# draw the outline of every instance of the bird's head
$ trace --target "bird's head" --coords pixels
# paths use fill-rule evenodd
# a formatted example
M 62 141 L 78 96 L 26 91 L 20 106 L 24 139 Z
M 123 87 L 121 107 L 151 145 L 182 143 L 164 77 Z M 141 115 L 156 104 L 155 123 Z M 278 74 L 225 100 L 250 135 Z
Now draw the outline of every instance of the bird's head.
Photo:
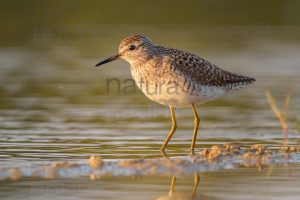
M 140 35 L 130 35 L 122 40 L 119 46 L 119 49 L 117 54 L 106 59 L 98 63 L 96 66 L 99 66 L 112 61 L 120 58 L 125 60 L 132 64 L 136 62 L 142 62 L 147 60 L 148 59 L 153 56 L 153 50 L 155 45 L 152 43 L 150 39 L 144 36 Z

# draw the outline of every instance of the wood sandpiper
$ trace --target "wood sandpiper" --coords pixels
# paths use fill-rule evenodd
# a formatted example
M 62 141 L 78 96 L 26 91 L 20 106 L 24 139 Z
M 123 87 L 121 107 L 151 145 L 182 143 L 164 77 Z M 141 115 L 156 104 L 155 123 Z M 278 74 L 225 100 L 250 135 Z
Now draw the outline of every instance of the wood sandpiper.
M 135 82 L 139 88 L 148 98 L 161 104 L 169 106 L 172 118 L 172 127 L 164 143 L 161 148 L 161 152 L 165 155 L 165 148 L 173 135 L 177 127 L 174 108 L 191 107 L 194 115 L 194 130 L 190 150 L 193 155 L 199 123 L 200 121 L 195 106 L 224 95 L 231 91 L 239 89 L 249 84 L 253 83 L 256 79 L 236 74 L 223 70 L 211 63 L 196 55 L 180 50 L 161 46 L 154 43 L 147 37 L 140 35 L 130 35 L 122 40 L 117 54 L 100 62 L 95 66 L 99 66 L 109 62 L 120 58 L 125 60 L 130 63 L 131 74 Z

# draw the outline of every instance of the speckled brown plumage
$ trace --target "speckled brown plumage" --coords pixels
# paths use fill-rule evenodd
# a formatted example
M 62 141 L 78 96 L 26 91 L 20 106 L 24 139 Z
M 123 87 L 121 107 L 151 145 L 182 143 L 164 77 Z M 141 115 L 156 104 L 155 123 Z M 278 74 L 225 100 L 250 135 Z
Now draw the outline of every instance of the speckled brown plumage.
M 177 70 L 194 81 L 202 85 L 226 87 L 228 91 L 240 85 L 247 85 L 252 83 L 256 79 L 248 77 L 232 73 L 224 70 L 220 68 L 206 60 L 196 55 L 181 50 L 159 46 L 156 47 L 161 50 L 158 51 L 164 52 L 167 56 L 168 54 L 173 60 L 173 68 Z

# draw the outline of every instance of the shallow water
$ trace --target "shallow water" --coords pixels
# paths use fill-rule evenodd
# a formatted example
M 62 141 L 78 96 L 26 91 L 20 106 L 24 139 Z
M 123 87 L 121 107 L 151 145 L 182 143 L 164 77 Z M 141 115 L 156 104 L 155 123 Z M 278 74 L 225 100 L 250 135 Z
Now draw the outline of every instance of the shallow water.
M 194 176 L 188 176 L 182 177 L 176 179 L 174 191 L 170 196 L 169 191 L 171 183 L 171 178 L 167 177 L 145 177 L 141 178 L 123 177 L 108 177 L 95 181 L 85 178 L 50 180 L 34 180 L 28 179 L 24 181 L 1 183 L 1 199 L 96 199 L 176 199 L 192 199 L 191 197 L 194 185 Z M 198 187 L 195 199 L 277 199 L 299 199 L 299 182 L 300 184 L 299 164 L 295 165 L 283 166 L 274 166 L 258 171 L 257 168 L 242 168 L 231 170 L 221 171 L 210 173 L 201 173 Z
M 286 27 L 285 32 L 279 27 L 253 27 L 231 28 L 208 26 L 202 29 L 189 24 L 179 28 L 175 25 L 161 26 L 132 26 L 106 25 L 107 32 L 97 29 L 92 29 L 95 33 L 83 36 L 76 26 L 67 27 L 63 30 L 47 29 L 46 33 L 38 28 L 25 44 L 0 47 L 0 151 L 0 168 L 24 167 L 44 163 L 62 161 L 86 162 L 90 155 L 96 154 L 109 161 L 133 158 L 156 158 L 161 156 L 159 150 L 166 136 L 171 123 L 168 108 L 152 102 L 139 93 L 123 93 L 124 81 L 130 77 L 128 64 L 123 61 L 116 61 L 100 68 L 93 67 L 100 60 L 115 53 L 119 42 L 124 35 L 141 30 L 155 41 L 170 46 L 188 50 L 204 57 L 224 69 L 257 78 L 254 85 L 198 107 L 201 120 L 195 153 L 214 144 L 232 143 L 246 147 L 260 142 L 274 149 L 279 149 L 283 141 L 283 136 L 278 121 L 268 106 L 264 93 L 268 88 L 281 106 L 289 87 L 293 88 L 290 106 L 289 131 L 289 145 L 300 144 L 299 124 L 295 118 L 300 119 L 299 62 L 300 43 L 297 35 L 300 29 L 296 27 Z M 174 195 L 168 197 L 171 177 L 107 177 L 93 182 L 87 177 L 53 180 L 36 180 L 29 178 L 18 181 L 0 181 L 0 199 L 7 199 L 181 199 L 190 199 L 193 188 L 193 176 L 189 175 L 177 178 Z M 298 186 L 300 182 L 299 162 L 287 165 L 274 165 L 264 168 L 260 171 L 255 167 L 246 168 L 240 167 L 233 169 L 201 173 L 196 199 L 298 199 L 300 194 Z M 188 155 L 193 126 L 192 110 L 176 110 L 178 124 L 178 128 L 168 147 L 167 152 L 170 157 Z M 118 78 L 120 82 L 121 95 L 114 89 L 107 91 L 107 79 Z M 85 26 L 88 30 L 95 27 Z M 117 31 L 122 28 L 122 33 Z

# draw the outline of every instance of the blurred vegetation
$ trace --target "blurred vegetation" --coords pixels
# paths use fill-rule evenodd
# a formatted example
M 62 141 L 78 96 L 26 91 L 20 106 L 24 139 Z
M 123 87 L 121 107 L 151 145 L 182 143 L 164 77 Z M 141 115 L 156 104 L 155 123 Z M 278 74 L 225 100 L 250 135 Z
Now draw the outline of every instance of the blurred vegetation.
M 110 0 L 92 0 L 88 1 L 80 0 L 29 0 L 25 1 L 19 0 L 2 0 L 0 6 L 0 24 L 1 28 L 0 35 L 0 40 L 1 46 L 8 45 L 14 45 L 24 43 L 34 35 L 36 30 L 51 28 L 61 29 L 62 27 L 76 25 L 97 27 L 104 32 L 106 31 L 104 25 L 115 24 L 138 24 L 147 25 L 170 24 L 194 24 L 198 26 L 234 26 L 238 25 L 251 26 L 276 26 L 280 25 L 297 26 L 300 24 L 300 1 L 296 0 L 253 0 L 249 1 L 243 0 L 197 0 L 192 1 L 164 0 L 145 1 L 133 0 L 126 1 Z

